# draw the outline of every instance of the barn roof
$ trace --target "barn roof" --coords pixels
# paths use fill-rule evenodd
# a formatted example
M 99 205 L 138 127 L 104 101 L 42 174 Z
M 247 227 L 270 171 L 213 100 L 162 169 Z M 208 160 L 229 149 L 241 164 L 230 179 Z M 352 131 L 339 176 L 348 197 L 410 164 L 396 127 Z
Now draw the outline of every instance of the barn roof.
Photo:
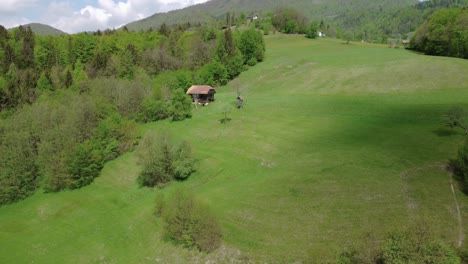
M 187 94 L 209 94 L 209 93 L 212 89 L 214 93 L 215 92 L 214 88 L 208 85 L 193 85 L 187 90 Z

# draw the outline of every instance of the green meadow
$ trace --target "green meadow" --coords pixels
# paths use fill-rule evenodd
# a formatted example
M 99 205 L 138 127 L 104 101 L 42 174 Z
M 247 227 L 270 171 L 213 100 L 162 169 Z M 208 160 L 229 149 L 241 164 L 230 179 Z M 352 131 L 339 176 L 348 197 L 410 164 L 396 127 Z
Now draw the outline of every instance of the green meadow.
M 139 188 L 135 180 L 140 170 L 134 153 L 128 153 L 107 164 L 94 183 L 79 190 L 56 193 L 38 193 L 23 201 L 0 208 L 0 263 L 202 263 L 213 257 L 185 249 L 164 240 L 162 234 L 162 221 L 153 215 L 156 192 L 170 193 L 174 187 L 182 185 L 192 189 L 197 197 L 209 204 L 222 224 L 224 247 L 216 252 L 218 261 L 231 257 L 265 263 L 320 262 L 334 262 L 341 251 L 348 248 L 374 250 L 390 233 L 421 223 L 428 225 L 435 236 L 455 246 L 459 239 L 459 224 L 453 195 L 450 186 L 450 174 L 444 166 L 455 154 L 465 137 L 461 132 L 444 128 L 441 119 L 450 106 L 461 104 L 468 108 L 468 61 L 452 58 L 425 56 L 402 49 L 389 48 L 385 45 L 358 43 L 343 44 L 340 40 L 328 39 L 309 40 L 301 36 L 278 35 L 266 37 L 267 49 L 266 60 L 245 72 L 233 83 L 217 89 L 216 103 L 194 109 L 192 118 L 181 122 L 162 121 L 140 126 L 141 133 L 167 130 L 178 140 L 185 139 L 191 142 L 198 162 L 196 173 L 187 181 L 173 183 L 161 189 Z M 236 92 L 238 85 L 245 100 L 243 111 L 233 108 L 227 124 L 220 124 L 222 105 L 235 105 Z M 460 207 L 462 219 L 468 219 L 468 197 L 456 187 L 455 191 Z M 464 221 L 463 234 L 468 240 L 468 222 Z

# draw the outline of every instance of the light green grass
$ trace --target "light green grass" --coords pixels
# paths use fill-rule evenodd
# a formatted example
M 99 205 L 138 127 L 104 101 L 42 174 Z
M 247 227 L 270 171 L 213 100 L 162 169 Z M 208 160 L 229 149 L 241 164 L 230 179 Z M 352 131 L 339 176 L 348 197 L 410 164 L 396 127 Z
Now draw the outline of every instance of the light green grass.
M 340 250 L 366 241 L 376 246 L 392 231 L 404 228 L 422 217 L 428 218 L 433 233 L 450 244 L 457 241 L 457 221 L 448 181 L 448 173 L 435 166 L 454 156 L 464 136 L 447 130 L 441 126 L 440 117 L 453 104 L 468 104 L 468 60 L 423 56 L 400 49 L 391 49 L 384 46 L 356 43 L 349 45 L 330 39 L 308 40 L 302 37 L 278 35 L 267 37 L 267 57 L 265 61 L 242 74 L 239 80 L 245 101 L 245 110 L 235 110 L 230 114 L 231 122 L 225 125 L 218 122 L 222 117 L 220 106 L 224 103 L 235 103 L 235 89 L 229 85 L 218 89 L 217 103 L 195 109 L 193 119 L 181 122 L 162 121 L 142 126 L 147 131 L 170 130 L 176 139 L 191 140 L 199 163 L 197 172 L 186 182 L 174 184 L 161 191 L 168 192 L 176 185 L 188 186 L 212 207 L 222 223 L 225 244 L 239 249 L 254 261 L 271 262 L 333 262 Z M 54 194 L 37 194 L 22 202 L 0 208 L 0 263 L 153 263 L 157 260 L 164 263 L 180 263 L 193 260 L 193 253 L 161 240 L 161 223 L 152 215 L 155 192 L 162 190 L 139 189 L 134 182 L 139 170 L 134 156 L 131 152 L 106 165 L 102 174 L 92 185 L 77 191 Z M 464 219 L 468 219 L 468 198 L 457 190 Z

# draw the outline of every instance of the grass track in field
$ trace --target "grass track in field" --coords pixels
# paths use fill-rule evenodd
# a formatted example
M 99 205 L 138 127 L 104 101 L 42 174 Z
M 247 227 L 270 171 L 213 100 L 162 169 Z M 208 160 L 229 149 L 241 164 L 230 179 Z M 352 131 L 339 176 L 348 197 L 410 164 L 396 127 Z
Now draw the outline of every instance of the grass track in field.
M 169 130 L 176 139 L 189 139 L 192 143 L 199 162 L 198 172 L 184 183 L 176 183 L 162 191 L 168 192 L 176 185 L 187 185 L 194 189 L 198 197 L 207 201 L 223 223 L 225 244 L 239 249 L 255 260 L 274 262 L 313 261 L 333 261 L 342 248 L 368 241 L 369 245 L 378 245 L 389 232 L 402 228 L 424 216 L 435 233 L 450 244 L 457 241 L 457 221 L 446 172 L 431 165 L 443 163 L 454 155 L 464 136 L 443 128 L 440 123 L 440 116 L 453 104 L 468 104 L 468 60 L 422 56 L 400 49 L 390 49 L 385 46 L 357 43 L 349 45 L 330 39 L 308 40 L 300 36 L 268 36 L 266 61 L 243 73 L 239 80 L 245 100 L 245 110 L 230 113 L 232 121 L 224 126 L 217 121 L 222 118 L 220 107 L 224 102 L 235 103 L 235 89 L 229 86 L 218 88 L 216 104 L 195 109 L 193 118 L 183 122 L 160 122 L 144 125 L 141 129 L 150 131 Z M 54 194 L 38 194 L 22 202 L 0 208 L 0 263 L 17 263 L 123 263 L 184 262 L 193 254 L 161 240 L 161 224 L 152 214 L 155 190 L 137 188 L 135 180 L 139 170 L 134 155 L 129 153 L 107 164 L 101 176 L 92 185 L 77 191 Z M 457 190 L 463 218 L 468 219 L 468 198 Z

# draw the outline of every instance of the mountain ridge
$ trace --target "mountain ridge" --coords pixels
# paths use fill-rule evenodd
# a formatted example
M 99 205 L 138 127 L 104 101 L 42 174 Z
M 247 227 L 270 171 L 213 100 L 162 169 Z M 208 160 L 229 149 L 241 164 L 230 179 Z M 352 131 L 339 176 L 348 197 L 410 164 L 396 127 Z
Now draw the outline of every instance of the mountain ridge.
M 28 23 L 30 24 L 19 25 L 25 28 L 30 27 L 33 32 L 37 35 L 41 35 L 48 36 L 46 35 L 56 36 L 65 35 L 69 34 L 65 32 L 48 25 L 40 23 Z M 19 27 L 20 26 L 16 27 L 10 28 L 7 30 L 13 30 Z
M 207 2 L 187 7 L 183 9 L 175 10 L 165 13 L 157 13 L 144 19 L 135 21 L 125 25 L 130 30 L 146 30 L 150 28 L 157 28 L 164 23 L 169 25 L 190 22 L 190 23 L 207 22 L 211 19 L 217 19 L 221 18 L 228 12 L 233 12 L 237 14 L 244 13 L 251 14 L 249 13 L 265 14 L 272 11 L 278 7 L 284 7 L 293 8 L 299 10 L 311 20 L 320 20 L 325 18 L 329 18 L 330 22 L 335 21 L 345 14 L 359 9 L 364 14 L 384 8 L 391 8 L 401 6 L 411 6 L 420 2 L 417 0 L 397 0 L 393 1 L 377 0 L 370 1 L 368 0 L 356 0 L 352 2 L 345 0 L 328 0 L 330 1 L 318 0 L 307 1 L 305 0 L 294 0 L 285 2 L 278 0 L 260 0 L 256 1 L 238 0 L 212 0 Z

